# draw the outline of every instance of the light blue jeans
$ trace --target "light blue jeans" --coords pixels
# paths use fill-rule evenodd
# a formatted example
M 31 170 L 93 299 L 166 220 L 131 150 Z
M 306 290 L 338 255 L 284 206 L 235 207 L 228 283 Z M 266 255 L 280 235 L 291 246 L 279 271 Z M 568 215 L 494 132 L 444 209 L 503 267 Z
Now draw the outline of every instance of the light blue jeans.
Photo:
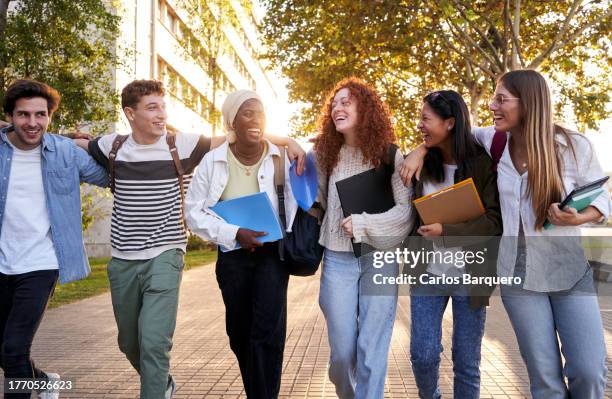
M 606 351 L 601 316 L 597 297 L 594 293 L 592 271 L 590 267 L 582 279 L 571 290 L 555 293 L 539 293 L 512 286 L 501 286 L 502 299 L 516 335 L 520 351 L 528 371 L 532 398 L 537 399 L 580 398 L 598 399 L 604 397 L 607 372 L 606 363 Z M 566 365 L 562 366 L 561 351 Z M 564 376 L 568 379 L 568 386 L 564 380 Z
M 329 378 L 335 384 L 337 396 L 341 399 L 383 399 L 387 365 L 388 352 L 397 308 L 397 285 L 374 286 L 373 279 L 376 274 L 387 276 L 398 276 L 398 264 L 387 264 L 379 269 L 372 266 L 372 255 L 365 255 L 358 259 L 350 252 L 338 252 L 325 249 L 320 288 L 319 303 L 327 323 L 330 352 Z

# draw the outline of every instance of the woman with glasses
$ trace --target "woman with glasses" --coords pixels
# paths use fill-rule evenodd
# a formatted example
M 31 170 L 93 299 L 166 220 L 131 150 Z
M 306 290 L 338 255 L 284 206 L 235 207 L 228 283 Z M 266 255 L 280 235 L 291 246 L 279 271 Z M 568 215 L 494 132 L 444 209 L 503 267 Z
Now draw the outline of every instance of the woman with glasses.
M 450 90 L 432 92 L 424 97 L 418 127 L 422 134 L 428 152 L 425 158 L 421 181 L 413 181 L 415 199 L 443 189 L 471 177 L 485 208 L 483 215 L 461 223 L 447 224 L 436 223 L 425 225 L 417 214 L 411 235 L 423 238 L 407 240 L 416 251 L 425 249 L 445 253 L 462 251 L 476 253 L 492 246 L 489 237 L 501 235 L 501 216 L 498 198 L 496 179 L 491 158 L 476 142 L 470 131 L 469 113 L 465 102 L 457 92 Z M 452 297 L 453 321 L 452 353 L 454 377 L 454 397 L 464 399 L 479 398 L 480 388 L 480 365 L 481 343 L 485 328 L 486 308 L 492 289 L 472 289 L 460 284 L 421 284 L 411 289 L 411 363 L 420 398 L 440 398 L 439 379 L 440 354 L 443 350 L 441 343 L 442 321 L 446 307 Z M 462 281 L 464 275 L 487 275 L 495 259 L 487 259 L 487 263 L 442 261 L 443 257 L 434 256 L 431 262 L 414 266 L 411 273 L 418 277 L 417 281 L 434 281 L 440 277 Z M 430 239 L 437 239 L 439 244 L 431 244 Z
M 534 399 L 577 398 L 603 398 L 607 376 L 605 343 L 599 306 L 594 291 L 593 274 L 582 249 L 578 226 L 607 219 L 611 210 L 610 198 L 606 189 L 581 212 L 571 208 L 559 209 L 559 203 L 573 189 L 596 180 L 604 175 L 591 144 L 583 135 L 568 131 L 553 123 L 553 111 L 549 88 L 543 76 L 532 70 L 511 71 L 500 77 L 490 106 L 496 126 L 474 129 L 475 139 L 492 153 L 500 141 L 503 146 L 498 156 L 498 184 L 504 231 L 497 264 L 499 276 L 519 277 L 521 285 L 501 285 L 502 300 L 515 332 L 521 354 L 529 375 L 531 393 Z M 422 148 L 412 153 L 402 173 L 406 178 L 416 170 L 423 152 Z M 553 228 L 544 228 L 547 221 L 552 224 Z

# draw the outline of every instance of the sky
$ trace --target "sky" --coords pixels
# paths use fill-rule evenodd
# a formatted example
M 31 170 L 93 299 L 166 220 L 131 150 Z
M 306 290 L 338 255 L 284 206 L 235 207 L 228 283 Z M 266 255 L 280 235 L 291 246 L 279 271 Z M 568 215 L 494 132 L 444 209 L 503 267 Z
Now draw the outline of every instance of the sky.
M 605 172 L 612 173 L 612 119 L 609 119 L 601 123 L 599 131 L 595 132 L 587 132 L 586 136 L 590 139 L 594 146 L 597 154 L 598 159 L 602 167 Z

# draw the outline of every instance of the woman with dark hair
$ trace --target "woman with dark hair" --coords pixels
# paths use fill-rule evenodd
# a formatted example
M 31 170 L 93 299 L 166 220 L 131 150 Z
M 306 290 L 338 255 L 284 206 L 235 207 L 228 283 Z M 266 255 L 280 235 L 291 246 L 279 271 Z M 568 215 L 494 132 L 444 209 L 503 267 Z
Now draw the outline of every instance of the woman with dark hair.
M 575 188 L 604 177 L 592 145 L 587 138 L 554 124 L 551 96 L 545 77 L 533 70 L 519 70 L 506 73 L 500 77 L 489 105 L 494 117 L 495 126 L 473 129 L 475 139 L 497 158 L 498 183 L 503 222 L 504 238 L 500 247 L 497 269 L 500 276 L 519 278 L 522 284 L 501 286 L 502 300 L 516 334 L 518 345 L 529 375 L 531 393 L 534 399 L 579 398 L 604 398 L 607 377 L 605 340 L 598 302 L 593 283 L 593 272 L 584 255 L 578 226 L 606 219 L 611 214 L 610 194 L 605 190 L 581 211 L 571 208 L 559 209 L 559 202 Z M 407 160 L 406 177 L 416 170 L 423 152 L 421 147 Z M 544 228 L 547 219 L 554 227 Z
M 426 157 L 421 180 L 413 182 L 415 198 L 431 194 L 471 177 L 486 210 L 483 215 L 461 223 L 451 224 L 436 223 L 424 225 L 418 214 L 411 235 L 428 239 L 439 237 L 436 245 L 425 239 L 408 240 L 421 250 L 444 251 L 445 257 L 433 257 L 432 262 L 415 265 L 411 273 L 419 275 L 418 281 L 436 281 L 430 277 L 440 277 L 462 281 L 464 274 L 486 274 L 490 261 L 481 265 L 467 262 L 443 262 L 449 252 L 469 251 L 474 252 L 493 246 L 489 237 L 501 234 L 501 217 L 497 193 L 496 178 L 491 159 L 476 142 L 470 132 L 469 112 L 463 98 L 455 91 L 445 90 L 431 93 L 424 97 L 418 129 L 422 132 L 425 146 L 429 150 Z M 440 355 L 443 350 L 441 343 L 442 319 L 448 303 L 452 297 L 453 321 L 453 335 L 452 356 L 454 367 L 454 397 L 463 399 L 478 398 L 480 390 L 480 354 L 481 342 L 484 332 L 488 294 L 493 290 L 468 290 L 467 286 L 448 284 L 422 285 L 411 288 L 411 363 L 420 398 L 440 398 L 438 378 L 439 374 Z
M 367 244 L 377 249 L 388 249 L 400 244 L 410 229 L 410 189 L 404 186 L 398 173 L 403 157 L 392 144 L 395 140 L 388 109 L 371 86 L 355 78 L 348 78 L 338 83 L 331 92 L 322 110 L 319 123 L 320 132 L 315 141 L 314 148 L 318 162 L 319 188 L 319 199 L 326 211 L 321 228 L 320 244 L 325 247 L 319 302 L 327 323 L 330 348 L 329 376 L 340 398 L 383 398 L 388 352 L 396 312 L 397 286 L 388 286 L 379 291 L 372 288 L 374 275 L 396 276 L 398 270 L 395 261 L 375 269 L 372 252 L 356 258 L 351 242 Z M 362 213 L 344 217 L 335 183 L 380 166 L 389 169 L 387 185 L 391 186 L 394 206 L 386 212 L 374 214 Z M 364 195 L 381 195 L 367 191 Z

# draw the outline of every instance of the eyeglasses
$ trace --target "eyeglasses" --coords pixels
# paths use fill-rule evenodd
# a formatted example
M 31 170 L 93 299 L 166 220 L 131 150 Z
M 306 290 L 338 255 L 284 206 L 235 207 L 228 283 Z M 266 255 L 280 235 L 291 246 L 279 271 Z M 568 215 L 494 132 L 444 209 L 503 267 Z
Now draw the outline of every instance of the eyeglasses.
M 515 97 L 511 97 L 505 96 L 501 94 L 499 94 L 490 98 L 489 103 L 489 105 L 493 105 L 498 106 L 503 105 L 505 102 L 515 100 L 519 100 L 519 98 Z
M 450 107 L 451 105 L 450 103 L 444 96 L 440 91 L 435 91 L 428 94 L 428 95 L 431 100 L 434 101 L 438 98 L 439 98 L 443 101 Z

